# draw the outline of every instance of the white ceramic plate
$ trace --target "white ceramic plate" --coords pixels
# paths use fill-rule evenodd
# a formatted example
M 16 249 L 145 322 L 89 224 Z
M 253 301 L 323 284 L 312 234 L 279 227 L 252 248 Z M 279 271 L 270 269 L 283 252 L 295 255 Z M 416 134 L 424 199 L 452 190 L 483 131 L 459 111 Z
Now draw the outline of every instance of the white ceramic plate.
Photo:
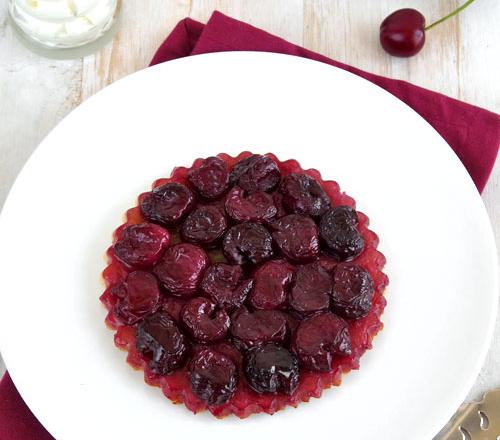
M 459 405 L 477 375 L 490 340 L 495 317 L 498 279 L 494 240 L 483 204 L 464 168 L 443 139 L 411 109 L 381 89 L 340 69 L 295 57 L 257 53 L 225 53 L 186 58 L 147 69 L 115 83 L 77 108 L 44 140 L 20 174 L 5 205 L 0 222 L 0 348 L 13 379 L 30 408 L 57 439 L 128 439 L 151 438 L 224 439 L 301 439 L 312 436 L 356 440 L 423 440 L 435 434 Z M 342 386 L 325 392 L 322 398 L 270 416 L 258 415 L 243 421 L 232 418 L 219 421 L 206 414 L 195 416 L 164 398 L 159 389 L 145 386 L 141 373 L 135 372 L 125 363 L 125 354 L 114 348 L 112 334 L 104 325 L 105 310 L 97 299 L 103 290 L 99 275 L 104 267 L 103 254 L 122 215 L 155 178 L 168 175 L 174 165 L 190 165 L 194 158 L 223 152 L 236 153 L 246 149 L 277 154 L 280 159 L 297 158 L 304 167 L 317 167 L 325 178 L 336 179 L 370 217 L 388 261 L 386 270 L 390 278 L 384 331 L 374 340 L 374 349 L 362 358 L 360 371 L 347 375 Z

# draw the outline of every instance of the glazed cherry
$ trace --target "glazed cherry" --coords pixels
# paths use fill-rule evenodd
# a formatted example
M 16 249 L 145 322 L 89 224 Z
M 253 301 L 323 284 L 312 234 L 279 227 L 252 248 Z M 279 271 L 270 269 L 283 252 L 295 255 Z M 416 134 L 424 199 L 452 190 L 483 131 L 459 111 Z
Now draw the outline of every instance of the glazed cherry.
M 183 308 L 187 301 L 185 298 L 181 298 L 168 295 L 169 296 L 164 296 L 162 301 L 161 308 L 163 311 L 167 312 L 175 323 L 179 325 L 181 318 L 181 312 Z
M 209 347 L 229 358 L 236 366 L 238 371 L 240 371 L 243 364 L 243 355 L 230 339 L 225 340 L 221 341 L 211 344 Z M 205 346 L 201 345 L 199 346 L 203 348 Z
M 319 226 L 319 231 L 320 237 L 325 245 L 325 251 L 341 261 L 349 261 L 356 257 L 363 251 L 365 242 L 363 237 L 357 228 L 358 218 L 355 210 L 347 206 L 338 206 L 327 211 L 321 218 Z
M 188 341 L 166 312 L 160 311 L 145 317 L 138 325 L 136 333 L 136 347 L 139 352 L 145 355 L 149 358 L 149 366 L 154 373 L 161 375 L 165 375 L 185 365 L 189 349 Z
M 330 274 L 334 272 L 333 271 L 339 262 L 338 261 L 338 260 L 324 253 L 321 253 L 318 259 L 318 262 L 323 269 Z
M 145 218 L 152 222 L 160 223 L 166 226 L 173 226 L 177 224 L 193 209 L 195 200 L 192 191 L 185 186 L 179 183 L 168 183 L 153 189 L 143 197 L 140 203 L 140 209 Z
M 148 268 L 155 264 L 162 255 L 165 249 L 170 243 L 170 233 L 165 229 L 160 226 L 149 223 L 141 223 L 143 224 L 129 225 L 122 230 L 118 239 L 113 246 L 113 252 L 117 259 L 126 266 L 132 269 L 141 269 Z
M 231 218 L 238 222 L 243 222 L 247 221 L 256 222 L 266 222 L 272 219 L 277 214 L 277 209 L 274 203 L 272 196 L 265 192 L 259 191 L 248 194 L 240 187 L 234 187 L 228 194 L 226 197 L 225 207 L 226 211 Z
M 306 319 L 301 322 L 295 331 L 292 337 L 292 349 L 299 359 L 301 366 L 307 369 L 314 371 L 326 372 L 332 370 L 332 363 L 334 356 L 345 355 L 351 355 L 351 342 L 347 324 L 343 319 L 331 313 L 327 312 Z
M 269 343 L 252 348 L 247 351 L 244 360 L 244 370 L 246 378 L 251 388 L 260 393 L 268 393 L 273 394 L 280 393 L 290 395 L 297 389 L 300 380 L 299 365 L 297 358 L 289 351 L 285 348 L 273 343 Z
M 292 281 L 294 272 L 292 266 L 284 260 L 274 260 L 265 263 L 254 272 L 254 284 L 249 296 L 249 302 L 254 309 L 260 309 L 269 310 L 283 307 L 286 303 L 288 290 Z
M 275 217 L 275 219 L 278 219 L 288 214 L 285 209 L 285 208 L 283 204 L 283 196 L 279 191 L 275 191 L 272 195 L 273 199 L 273 202 L 277 210 Z
M 293 173 L 283 178 L 280 187 L 280 191 L 283 196 L 283 206 L 291 213 L 302 214 L 317 217 L 321 215 L 331 207 L 331 201 L 319 183 L 311 177 L 305 174 L 299 174 Z
M 231 359 L 223 354 L 210 348 L 205 348 L 196 353 L 190 364 L 189 371 L 190 384 L 194 394 L 209 405 L 220 405 L 226 403 L 233 395 L 236 389 L 238 380 L 237 369 L 235 365 Z
M 225 256 L 231 263 L 243 265 L 246 264 L 258 264 L 268 259 L 273 255 L 272 242 L 272 237 L 268 230 L 263 226 L 257 223 L 250 222 L 246 222 L 234 226 L 227 232 L 223 240 L 223 251 Z
M 332 310 L 339 315 L 349 319 L 357 319 L 367 315 L 370 310 L 374 291 L 374 283 L 369 273 L 360 266 L 353 264 L 347 264 L 343 263 L 338 265 L 335 270 L 333 279 L 334 283 L 332 295 Z
M 249 312 L 245 307 L 236 312 L 233 317 L 230 330 L 234 341 L 237 346 L 244 350 L 263 343 L 270 342 L 283 343 L 287 334 L 287 320 L 284 313 L 273 310 L 257 310 L 253 312 Z
M 223 309 L 230 310 L 240 307 L 247 297 L 253 285 L 253 279 L 243 279 L 243 273 L 241 266 L 222 263 L 218 263 L 209 267 L 205 273 L 201 285 L 201 290 Z
M 271 226 L 273 230 L 272 236 L 281 251 L 288 259 L 298 262 L 305 262 L 313 260 L 318 254 L 320 246 L 318 236 L 318 229 L 314 221 L 309 217 L 296 214 L 290 214 L 274 222 Z
M 172 294 L 181 296 L 193 294 L 197 289 L 202 279 L 203 274 L 209 263 L 208 257 L 204 250 L 197 246 L 187 243 L 181 243 L 168 248 L 161 259 L 154 268 L 153 271 L 163 286 Z
M 330 302 L 330 297 L 332 289 L 332 281 L 330 276 L 319 263 L 315 262 L 301 267 L 297 270 L 294 284 L 291 290 L 289 301 L 290 306 L 296 311 L 302 314 L 306 314 L 328 310 Z
M 394 12 L 384 19 L 380 27 L 380 42 L 385 51 L 394 56 L 403 57 L 409 57 L 418 53 L 424 45 L 425 41 L 425 17 L 418 11 L 414 9 L 406 8 Z
M 200 206 L 190 213 L 182 225 L 181 230 L 181 235 L 184 241 L 207 246 L 216 243 L 223 235 L 228 227 L 224 213 L 218 208 L 214 206 Z
M 228 188 L 229 180 L 229 174 L 226 163 L 222 160 L 216 157 L 210 157 L 202 161 L 200 167 L 189 170 L 188 177 L 189 181 L 193 186 L 198 194 L 202 197 L 208 199 L 215 199 L 223 195 Z
M 125 280 L 114 288 L 112 289 L 119 298 L 114 310 L 116 315 L 124 325 L 131 325 L 135 323 L 143 317 L 153 311 L 159 306 L 160 296 L 160 292 L 157 280 L 155 276 L 148 272 L 140 271 L 136 271 L 128 274 Z
M 341 226 L 344 224 L 349 225 L 347 226 L 357 227 L 359 222 L 359 218 L 356 210 L 350 206 L 344 205 L 339 205 L 329 211 L 328 216 L 333 220 Z
M 230 175 L 230 181 L 232 185 L 237 185 L 247 192 L 265 191 L 270 191 L 278 185 L 281 173 L 276 163 L 271 158 L 260 155 L 253 155 L 238 162 L 234 167 Z
M 226 312 L 222 309 L 218 309 L 216 304 L 205 298 L 197 297 L 188 301 L 181 311 L 181 320 L 185 329 L 188 333 L 196 342 L 205 343 L 215 342 L 224 338 L 230 326 L 230 319 Z

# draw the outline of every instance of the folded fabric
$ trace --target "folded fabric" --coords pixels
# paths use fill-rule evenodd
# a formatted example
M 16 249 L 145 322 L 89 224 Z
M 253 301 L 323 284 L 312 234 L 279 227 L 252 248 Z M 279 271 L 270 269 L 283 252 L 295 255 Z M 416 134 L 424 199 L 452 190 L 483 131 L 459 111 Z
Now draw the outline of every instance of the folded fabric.
M 473 179 L 479 191 L 483 190 L 494 163 L 500 142 L 500 116 L 488 111 L 402 81 L 381 77 L 335 61 L 295 45 L 249 25 L 215 12 L 206 25 L 188 18 L 184 19 L 177 25 L 157 51 L 151 63 L 152 65 L 195 54 L 226 51 L 257 51 L 274 52 L 300 56 L 329 64 L 346 70 L 362 77 L 382 87 L 409 105 L 430 123 L 448 143 L 461 160 Z M 0 440 L 49 440 L 53 438 L 35 418 L 18 393 L 7 372 L 0 383 Z
M 53 438 L 33 415 L 17 391 L 7 371 L 0 382 L 0 440 L 53 440 Z

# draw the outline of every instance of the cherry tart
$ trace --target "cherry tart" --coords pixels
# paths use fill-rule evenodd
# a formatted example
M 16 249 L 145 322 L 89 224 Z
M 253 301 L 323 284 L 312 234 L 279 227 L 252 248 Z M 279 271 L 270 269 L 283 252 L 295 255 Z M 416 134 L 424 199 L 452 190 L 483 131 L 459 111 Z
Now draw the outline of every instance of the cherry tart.
M 243 152 L 235 158 L 225 154 L 196 160 L 190 168 L 176 167 L 171 176 L 155 181 L 151 190 L 138 196 L 138 205 L 127 211 L 125 223 L 116 229 L 112 244 L 107 252 L 108 264 L 103 273 L 106 289 L 100 299 L 108 311 L 106 323 L 115 333 L 115 346 L 128 352 L 127 361 L 133 368 L 144 371 L 145 383 L 161 388 L 166 397 L 176 403 L 182 403 L 195 414 L 206 409 L 218 418 L 233 414 L 241 418 L 260 412 L 272 414 L 288 405 L 295 407 L 313 397 L 319 398 L 325 388 L 340 384 L 343 374 L 359 367 L 360 358 L 372 345 L 372 339 L 382 328 L 381 317 L 386 303 L 384 293 L 389 278 L 382 272 L 386 258 L 377 250 L 378 236 L 368 228 L 368 216 L 356 210 L 355 200 L 342 192 L 336 182 L 322 180 L 320 173 L 314 169 L 303 170 L 296 160 L 279 161 L 273 154 L 262 155 Z

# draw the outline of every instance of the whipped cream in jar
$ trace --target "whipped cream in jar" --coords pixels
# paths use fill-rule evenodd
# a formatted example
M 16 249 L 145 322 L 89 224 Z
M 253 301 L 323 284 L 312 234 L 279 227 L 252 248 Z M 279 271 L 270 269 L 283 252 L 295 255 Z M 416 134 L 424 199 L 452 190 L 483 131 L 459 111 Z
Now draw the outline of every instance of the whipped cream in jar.
M 12 20 L 23 33 L 29 39 L 45 47 L 54 48 L 74 48 L 94 41 L 103 35 L 112 25 L 118 5 L 118 0 L 10 0 L 9 9 Z

